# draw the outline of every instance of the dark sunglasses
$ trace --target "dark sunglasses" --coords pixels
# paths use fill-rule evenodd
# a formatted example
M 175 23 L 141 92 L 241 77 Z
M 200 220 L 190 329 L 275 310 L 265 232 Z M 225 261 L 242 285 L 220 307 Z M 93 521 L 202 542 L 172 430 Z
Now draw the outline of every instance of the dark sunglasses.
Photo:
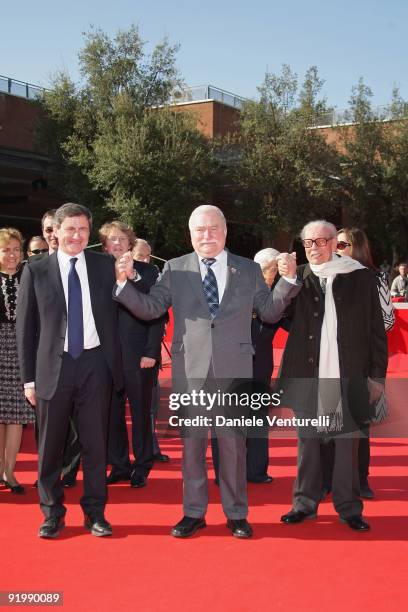
M 350 243 L 343 241 L 339 241 L 337 244 L 337 249 L 340 250 L 344 250 L 346 247 L 350 247 L 351 245 Z
M 44 249 L 33 249 L 29 252 L 35 255 L 44 254 L 44 253 L 48 253 L 48 248 Z

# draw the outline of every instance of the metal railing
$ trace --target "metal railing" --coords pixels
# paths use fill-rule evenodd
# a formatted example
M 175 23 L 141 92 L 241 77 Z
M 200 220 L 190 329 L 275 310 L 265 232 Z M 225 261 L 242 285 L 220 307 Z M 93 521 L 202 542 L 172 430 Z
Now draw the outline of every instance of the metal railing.
M 17 80 L 6 76 L 0 75 L 0 93 L 3 93 L 32 100 L 38 99 L 42 94 L 45 89 L 36 85 Z
M 344 109 L 339 110 L 334 108 L 333 110 L 315 117 L 311 127 L 332 127 L 334 126 L 351 124 L 355 123 L 352 114 L 350 110 Z M 371 108 L 371 115 L 373 120 L 382 121 L 389 121 L 400 118 L 396 116 L 395 111 L 388 106 L 376 106 Z
M 232 93 L 210 85 L 202 85 L 200 86 L 187 87 L 180 89 L 176 89 L 173 93 L 170 100 L 171 104 L 185 104 L 191 102 L 197 102 L 201 101 L 214 100 L 231 107 L 239 109 L 242 107 L 243 103 L 247 101 L 244 97 L 239 96 Z

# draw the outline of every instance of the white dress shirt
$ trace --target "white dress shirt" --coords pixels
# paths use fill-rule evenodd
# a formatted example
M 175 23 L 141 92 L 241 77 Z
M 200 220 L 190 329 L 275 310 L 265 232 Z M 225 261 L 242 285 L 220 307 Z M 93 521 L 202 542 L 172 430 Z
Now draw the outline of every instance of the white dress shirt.
M 100 340 L 96 328 L 95 322 L 92 311 L 90 294 L 87 270 L 84 252 L 83 251 L 75 256 L 78 260 L 75 266 L 77 272 L 80 280 L 82 295 L 83 317 L 84 341 L 84 349 L 89 349 L 94 348 L 100 345 Z M 64 292 L 67 310 L 68 313 L 68 275 L 71 267 L 70 260 L 74 257 L 58 249 L 57 254 L 58 261 Z M 65 338 L 64 351 L 68 352 L 68 323 Z
M 214 273 L 217 283 L 218 289 L 219 303 L 221 303 L 225 290 L 227 279 L 227 252 L 224 250 L 212 259 L 216 261 L 211 265 L 211 269 Z M 206 265 L 202 261 L 203 258 L 197 254 L 199 261 L 200 270 L 202 279 L 203 281 L 207 273 L 207 269 Z

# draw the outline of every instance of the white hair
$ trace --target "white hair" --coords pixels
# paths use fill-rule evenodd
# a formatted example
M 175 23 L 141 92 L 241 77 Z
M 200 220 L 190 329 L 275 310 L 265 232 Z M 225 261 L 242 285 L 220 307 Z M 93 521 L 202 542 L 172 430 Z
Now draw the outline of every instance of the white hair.
M 254 257 L 254 261 L 260 265 L 265 265 L 275 261 L 280 254 L 280 252 L 273 248 L 265 248 L 260 251 L 256 253 Z
M 315 226 L 323 226 L 327 228 L 330 232 L 331 233 L 331 237 L 333 237 L 337 236 L 337 230 L 335 226 L 331 223 L 325 220 L 315 220 L 306 224 L 301 231 L 300 236 L 303 241 L 305 238 L 306 231 L 311 228 Z
M 151 247 L 147 240 L 146 240 L 142 238 L 136 238 L 134 248 L 138 246 L 147 246 L 150 250 L 151 252 Z
M 225 228 L 226 226 L 226 220 L 224 215 L 222 211 L 218 207 L 211 205 L 200 205 L 193 210 L 190 216 L 188 224 L 189 229 L 192 230 L 193 228 L 192 222 L 194 217 L 198 214 L 210 212 L 216 212 L 222 220 L 224 224 Z

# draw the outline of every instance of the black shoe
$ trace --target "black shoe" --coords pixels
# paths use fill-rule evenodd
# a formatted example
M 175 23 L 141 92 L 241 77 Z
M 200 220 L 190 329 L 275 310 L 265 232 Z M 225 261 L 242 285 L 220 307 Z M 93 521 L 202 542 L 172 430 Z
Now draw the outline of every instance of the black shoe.
M 18 483 L 14 485 L 10 484 L 8 481 L 4 480 L 3 483 L 7 489 L 8 488 L 13 493 L 19 495 L 25 494 L 25 489 L 22 485 Z
M 40 527 L 38 535 L 42 538 L 56 538 L 65 525 L 64 518 L 62 517 L 48 517 Z
M 299 523 L 307 519 L 313 519 L 317 516 L 316 512 L 312 512 L 308 513 L 303 511 L 297 510 L 291 510 L 290 512 L 282 516 L 280 520 L 287 524 L 292 524 Z
M 160 452 L 159 452 L 153 455 L 153 461 L 156 462 L 168 462 L 170 461 L 170 457 L 167 455 Z
M 171 534 L 175 537 L 182 538 L 186 538 L 191 536 L 199 529 L 206 528 L 206 523 L 204 518 L 196 518 L 184 516 L 182 520 L 174 526 L 171 530 Z
M 232 530 L 232 535 L 238 538 L 242 538 L 243 539 L 252 537 L 253 533 L 252 528 L 246 519 L 227 519 L 227 527 Z
M 364 484 L 360 484 L 360 497 L 364 499 L 373 499 L 374 497 L 374 493 L 373 491 L 368 484 L 369 483 L 362 483 Z
M 121 481 L 129 481 L 130 479 L 130 473 L 126 472 L 117 472 L 113 470 L 112 470 L 110 474 L 107 476 L 106 480 L 106 484 L 109 485 L 114 484 Z
M 268 475 L 258 478 L 254 479 L 248 478 L 247 479 L 248 482 L 256 484 L 267 484 L 273 482 L 274 478 L 269 475 L 267 474 Z
M 103 515 L 98 517 L 93 517 L 89 515 L 85 515 L 84 527 L 91 532 L 92 535 L 99 537 L 112 536 L 112 528 L 110 524 L 105 519 Z
M 64 476 L 61 481 L 62 486 L 65 488 L 71 488 L 75 487 L 77 483 L 76 478 L 77 477 L 69 476 Z
M 134 472 L 131 477 L 130 482 L 130 486 L 133 488 L 140 488 L 145 487 L 147 483 L 146 478 Z
M 361 515 L 352 515 L 354 516 L 344 518 L 340 518 L 340 522 L 347 524 L 351 529 L 359 531 L 367 531 L 370 529 L 370 525 L 365 521 L 364 520 Z
M 325 500 L 327 496 L 331 493 L 331 489 L 329 486 L 323 485 L 322 489 L 321 490 L 321 501 Z

